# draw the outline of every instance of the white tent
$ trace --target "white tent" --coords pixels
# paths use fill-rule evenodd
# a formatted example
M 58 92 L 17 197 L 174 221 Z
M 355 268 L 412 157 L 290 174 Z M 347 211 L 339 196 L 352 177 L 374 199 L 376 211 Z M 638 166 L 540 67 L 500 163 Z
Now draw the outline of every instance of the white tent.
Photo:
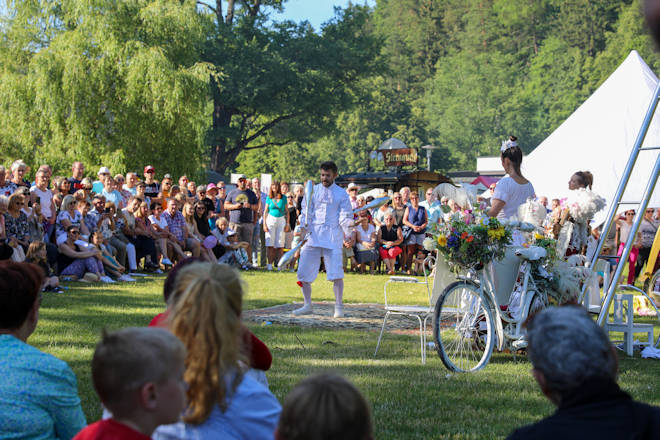
M 550 199 L 565 197 L 568 192 L 568 181 L 575 170 L 590 171 L 594 176 L 594 191 L 608 200 L 608 206 L 596 215 L 595 222 L 602 223 L 606 216 L 652 97 L 658 79 L 636 51 L 632 51 L 626 59 L 606 81 L 560 126 L 523 160 L 522 174 L 533 183 L 537 196 L 546 196 Z M 641 151 L 624 196 L 623 201 L 640 201 L 648 182 L 659 150 Z M 643 146 L 660 146 L 660 113 L 656 112 L 648 131 Z M 660 207 L 660 185 L 657 185 L 650 202 L 651 207 Z M 627 209 L 625 204 L 620 210 Z

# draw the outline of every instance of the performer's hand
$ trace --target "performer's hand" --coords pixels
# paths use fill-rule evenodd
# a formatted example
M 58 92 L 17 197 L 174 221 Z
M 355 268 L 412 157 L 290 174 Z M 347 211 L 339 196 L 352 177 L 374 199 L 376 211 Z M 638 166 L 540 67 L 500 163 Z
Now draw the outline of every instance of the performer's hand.
M 301 226 L 299 230 L 300 237 L 304 238 L 306 235 L 308 231 L 306 227 L 302 226 Z

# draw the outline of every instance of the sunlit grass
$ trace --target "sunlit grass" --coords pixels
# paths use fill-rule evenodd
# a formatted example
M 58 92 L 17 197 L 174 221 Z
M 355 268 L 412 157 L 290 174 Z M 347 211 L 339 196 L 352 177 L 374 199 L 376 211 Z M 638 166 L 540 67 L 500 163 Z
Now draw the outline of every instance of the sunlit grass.
M 274 325 L 264 326 L 248 324 L 254 333 L 267 344 L 273 355 L 273 366 L 267 374 L 272 392 L 282 401 L 296 383 L 308 375 L 329 370 L 344 374 L 361 389 L 372 405 L 377 439 L 468 439 L 503 438 L 515 427 L 532 422 L 552 413 L 553 407 L 539 392 L 529 372 L 530 365 L 524 357 L 495 353 L 486 369 L 474 374 L 449 374 L 435 353 L 429 352 L 426 366 L 421 364 L 418 335 L 385 334 L 377 359 L 373 357 L 378 331 L 315 329 Z M 45 294 L 37 330 L 28 342 L 68 362 L 77 375 L 84 412 L 90 422 L 100 418 L 101 409 L 91 383 L 90 359 L 102 328 L 115 329 L 127 326 L 144 326 L 164 308 L 162 296 L 162 276 L 132 284 L 104 285 L 72 285 L 64 294 Z M 243 274 L 249 290 L 243 308 L 251 309 L 302 301 L 294 273 L 247 272 Z M 660 393 L 656 379 L 660 374 L 660 362 L 627 357 L 622 353 L 620 384 L 637 399 L 660 406 Z M 345 281 L 345 302 L 382 303 L 385 277 L 348 274 Z M 396 303 L 422 303 L 427 300 L 423 286 L 399 285 L 393 290 Z M 318 301 L 334 301 L 332 286 L 321 273 L 313 288 L 313 300 Z

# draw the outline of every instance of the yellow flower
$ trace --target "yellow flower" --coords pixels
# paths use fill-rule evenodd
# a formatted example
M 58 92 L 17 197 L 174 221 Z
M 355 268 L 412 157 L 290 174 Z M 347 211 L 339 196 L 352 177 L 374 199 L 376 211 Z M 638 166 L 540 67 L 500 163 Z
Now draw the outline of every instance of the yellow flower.
M 445 247 L 447 243 L 447 239 L 445 235 L 441 234 L 437 237 L 438 246 Z
M 537 231 L 534 236 L 535 239 L 540 240 L 545 238 L 541 233 L 540 235 Z
M 505 234 L 505 230 L 503 227 L 499 227 L 495 229 L 488 230 L 488 234 L 491 239 L 501 239 Z

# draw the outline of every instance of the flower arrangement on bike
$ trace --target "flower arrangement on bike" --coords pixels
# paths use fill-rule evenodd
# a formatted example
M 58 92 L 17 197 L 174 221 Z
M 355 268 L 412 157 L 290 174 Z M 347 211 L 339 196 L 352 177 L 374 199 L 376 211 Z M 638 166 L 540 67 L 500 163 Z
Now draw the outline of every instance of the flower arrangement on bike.
M 435 224 L 429 228 L 431 236 L 424 240 L 424 246 L 427 251 L 437 250 L 444 255 L 451 268 L 456 272 L 474 269 L 478 270 L 493 260 L 503 258 L 507 244 L 511 243 L 512 236 L 511 229 L 494 218 L 489 218 L 482 210 L 476 209 L 452 214 L 450 221 L 440 224 Z

